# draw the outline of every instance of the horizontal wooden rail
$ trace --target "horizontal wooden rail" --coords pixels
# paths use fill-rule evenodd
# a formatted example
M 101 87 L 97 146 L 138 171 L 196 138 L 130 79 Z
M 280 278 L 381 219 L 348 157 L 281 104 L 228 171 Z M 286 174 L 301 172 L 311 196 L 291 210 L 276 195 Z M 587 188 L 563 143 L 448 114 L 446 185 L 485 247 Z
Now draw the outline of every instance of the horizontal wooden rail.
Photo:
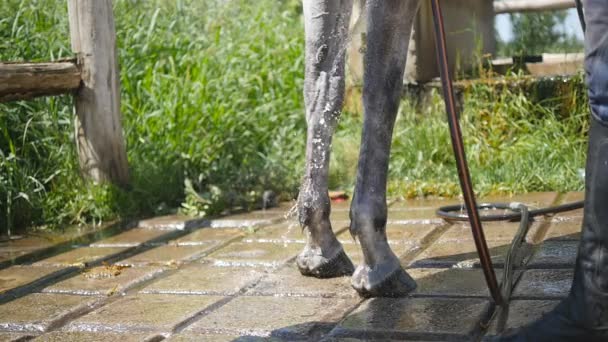
M 79 88 L 81 81 L 81 72 L 75 61 L 62 61 L 60 62 L 36 63 L 4 63 L 0 62 L 0 102 L 29 99 L 40 96 L 55 95 L 69 93 Z
M 494 10 L 495 14 L 540 11 L 559 10 L 572 8 L 576 7 L 574 0 L 535 0 L 531 1 L 521 0 L 507 0 L 503 1 L 494 1 Z

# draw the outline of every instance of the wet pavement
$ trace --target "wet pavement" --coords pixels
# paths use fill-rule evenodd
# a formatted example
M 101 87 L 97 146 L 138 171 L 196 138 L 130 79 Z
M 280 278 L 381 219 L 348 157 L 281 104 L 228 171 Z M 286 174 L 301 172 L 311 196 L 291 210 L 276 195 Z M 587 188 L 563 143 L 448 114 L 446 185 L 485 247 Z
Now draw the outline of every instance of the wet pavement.
M 570 286 L 582 215 L 580 210 L 535 220 L 517 259 L 521 261 L 515 272 L 516 283 L 508 313 L 496 309 L 489 296 L 468 225 L 464 223 L 449 223 L 435 216 L 436 207 L 453 204 L 456 200 L 407 200 L 390 202 L 387 234 L 392 247 L 419 286 L 409 297 L 397 299 L 383 298 L 363 300 L 351 287 L 348 277 L 321 280 L 301 277 L 294 264 L 295 257 L 303 249 L 305 237 L 296 223 L 284 217 L 291 203 L 269 210 L 212 219 L 192 219 L 181 216 L 160 217 L 129 224 L 117 224 L 53 239 L 38 235 L 0 243 L 0 341 L 259 341 L 475 341 L 530 322 L 553 308 L 567 293 Z M 518 227 L 517 221 L 484 224 L 490 252 L 500 281 L 506 251 Z M 347 253 L 356 264 L 362 261 L 360 247 L 348 232 L 348 203 L 337 203 L 332 212 L 333 226 Z M 582 193 L 535 193 L 520 196 L 487 198 L 479 201 L 522 202 L 536 208 L 581 199 Z

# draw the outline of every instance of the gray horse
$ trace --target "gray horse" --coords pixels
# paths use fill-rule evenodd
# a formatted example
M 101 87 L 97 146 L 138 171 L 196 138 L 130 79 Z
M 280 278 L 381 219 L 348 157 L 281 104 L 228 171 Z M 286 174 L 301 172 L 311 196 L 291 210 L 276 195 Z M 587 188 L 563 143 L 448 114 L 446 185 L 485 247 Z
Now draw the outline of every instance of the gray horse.
M 416 287 L 414 280 L 403 270 L 398 259 L 388 244 L 385 229 L 387 218 L 386 185 L 392 134 L 399 103 L 410 34 L 420 0 L 368 0 L 366 5 L 367 19 L 366 51 L 364 59 L 363 95 L 364 121 L 355 192 L 350 211 L 351 224 L 350 231 L 360 242 L 364 257 L 364 263 L 355 269 L 333 232 L 329 218 L 331 209 L 328 193 L 328 174 L 332 136 L 337 124 L 343 103 L 345 83 L 345 59 L 348 30 L 354 0 L 303 0 L 306 41 L 306 63 L 304 92 L 308 130 L 307 135 L 306 168 L 298 200 L 298 217 L 302 226 L 310 232 L 307 244 L 296 260 L 302 274 L 321 278 L 352 274 L 352 286 L 363 296 L 404 296 Z

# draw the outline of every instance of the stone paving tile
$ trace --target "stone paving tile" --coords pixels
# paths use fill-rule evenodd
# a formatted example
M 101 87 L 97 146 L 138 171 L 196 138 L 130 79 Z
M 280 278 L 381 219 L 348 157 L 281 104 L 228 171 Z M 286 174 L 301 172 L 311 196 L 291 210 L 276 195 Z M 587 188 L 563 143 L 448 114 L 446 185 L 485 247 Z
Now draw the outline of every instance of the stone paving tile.
M 266 274 L 256 269 L 239 267 L 215 267 L 210 265 L 200 264 L 193 264 L 187 266 L 168 276 L 157 280 L 140 291 L 140 293 L 186 294 L 223 295 L 233 295 L 256 282 Z
M 279 267 L 295 257 L 303 249 L 304 245 L 292 243 L 248 243 L 240 242 L 238 243 L 233 243 L 215 252 L 204 258 L 204 260 L 212 262 L 217 266 L 249 266 L 272 267 Z
M 519 229 L 520 222 L 483 222 L 482 226 L 484 231 L 484 235 L 487 241 L 501 241 L 510 244 L 515 235 Z M 472 230 L 470 224 L 466 223 L 457 223 L 452 226 L 439 238 L 438 243 L 449 242 L 458 242 L 464 240 L 473 240 Z M 541 222 L 533 222 L 529 228 L 529 232 L 527 236 L 529 242 L 533 234 L 532 232 L 540 226 Z
M 265 211 L 259 210 L 259 211 L 237 214 L 210 220 L 210 226 L 214 228 L 218 228 L 235 227 L 239 228 L 248 227 L 254 227 L 273 224 L 285 220 L 284 213 L 275 211 Z
M 546 313 L 552 310 L 559 302 L 559 300 L 512 300 L 509 306 L 508 315 L 497 313 L 488 330 L 487 336 L 495 335 L 502 332 L 506 332 L 507 330 L 519 328 L 540 318 Z
M 581 220 L 583 216 L 583 208 L 575 210 L 557 214 L 553 217 L 553 221 L 557 222 L 567 220 L 565 221 L 572 220 Z M 564 195 L 562 199 L 560 204 L 563 204 L 578 201 L 584 200 L 584 192 L 569 192 Z
M 262 242 L 285 243 L 306 243 L 309 232 L 306 229 L 302 230 L 297 222 L 285 222 L 260 229 L 254 233 L 248 235 L 242 240 L 245 242 Z M 346 229 L 340 228 L 332 227 L 335 234 L 338 235 L 343 235 Z
M 444 221 L 436 215 L 436 208 L 429 208 L 427 207 L 425 208 L 406 210 L 401 210 L 389 209 L 387 217 L 387 223 L 401 224 L 430 223 L 440 223 Z
M 240 337 L 237 335 L 222 335 L 212 334 L 210 335 L 206 334 L 184 333 L 179 333 L 181 334 L 174 335 L 163 341 L 172 342 L 196 342 L 200 341 L 211 342 L 270 342 L 278 341 L 276 342 L 282 342 L 282 340 L 276 339 L 272 339 L 257 337 Z
M 431 337 L 447 340 L 468 335 L 472 332 L 481 316 L 487 309 L 489 302 L 484 299 L 469 298 L 465 299 L 447 298 L 375 298 L 365 302 L 350 314 L 333 330 L 332 335 L 338 337 L 350 337 L 367 338 L 374 341 L 379 338 L 422 339 Z
M 175 328 L 179 323 L 195 315 L 222 298 L 217 296 L 181 296 L 157 294 L 140 295 L 128 296 L 110 304 L 102 307 L 68 324 L 63 330 L 68 331 L 124 332 L 144 332 L 159 331 L 168 332 Z
M 51 247 L 53 244 L 53 240 L 42 237 L 36 236 L 23 236 L 22 238 L 18 238 L 9 240 L 0 240 L 0 251 L 9 250 L 14 250 L 23 249 L 27 250 L 44 248 L 47 247 Z
M 192 246 L 186 246 L 166 245 L 152 248 L 144 252 L 136 254 L 124 260 L 117 261 L 116 264 L 121 265 L 135 266 L 136 267 L 150 265 L 178 265 L 188 261 L 195 260 L 211 250 L 215 246 L 213 245 L 208 246 L 204 245 Z
M 158 238 L 168 233 L 167 231 L 138 228 L 134 228 L 124 232 L 96 242 L 91 244 L 90 246 L 95 247 L 132 247 L 141 245 L 146 243 L 151 240 Z
M 217 245 L 242 236 L 248 232 L 246 229 L 238 228 L 202 228 L 196 230 L 191 233 L 169 242 L 169 244 L 182 246 L 197 245 Z
M 137 225 L 138 227 L 148 229 L 173 230 L 180 230 L 196 228 L 208 220 L 176 214 L 178 215 L 171 215 L 156 217 L 139 221 Z
M 4 293 L 18 287 L 23 286 L 38 281 L 63 269 L 62 267 L 41 267 L 19 266 L 13 266 L 8 268 L 0 270 L 0 294 Z
M 577 254 L 579 243 L 578 241 L 545 241 L 532 257 L 530 261 L 526 266 L 530 268 L 544 268 L 548 267 L 553 268 L 558 267 L 567 268 L 571 268 L 574 266 Z
M 389 211 L 410 210 L 435 210 L 443 206 L 457 204 L 457 202 L 453 199 L 431 198 L 415 198 L 413 199 L 407 199 L 399 200 L 393 203 L 389 207 Z
M 93 307 L 99 303 L 99 299 L 90 297 L 60 294 L 44 294 L 34 293 L 14 300 L 4 304 L 0 305 L 0 329 L 25 332 L 25 331 L 36 332 L 41 332 L 46 330 L 55 324 L 77 313 Z
M 479 259 L 477 255 L 477 250 L 473 240 L 464 240 L 458 243 L 451 241 L 447 241 L 440 243 L 435 243 L 415 258 L 412 263 L 412 267 L 420 268 L 427 267 L 457 267 L 466 268 L 477 267 L 479 264 Z M 505 241 L 495 241 L 489 240 L 487 243 L 492 260 L 495 265 L 503 265 L 510 243 Z M 527 247 L 524 244 L 524 254 Z
M 363 264 L 364 258 L 361 248 L 360 244 L 358 242 L 354 243 L 344 243 L 343 241 L 343 248 L 345 252 L 350 259 L 353 263 L 355 267 L 359 265 Z
M 246 295 L 258 295 L 288 297 L 327 297 L 354 298 L 358 297 L 357 292 L 350 286 L 350 276 L 325 279 L 319 279 L 312 277 L 306 277 L 302 276 L 295 265 L 290 265 L 264 277 L 256 286 L 246 292 Z
M 217 333 L 262 336 L 270 336 L 282 338 L 298 338 L 306 337 L 314 340 L 313 334 L 320 332 L 326 332 L 360 301 L 357 299 L 317 298 L 290 297 L 245 296 L 235 298 L 225 305 L 212 312 L 185 330 L 189 332 Z
M 403 266 L 406 266 L 411 256 L 416 253 L 420 250 L 420 246 L 413 243 L 403 243 L 399 244 L 391 243 L 390 246 L 392 250 L 402 261 Z M 355 266 L 363 264 L 364 258 L 360 244 L 358 242 L 354 243 L 343 243 L 344 250 L 351 260 Z
M 418 245 L 422 244 L 423 239 L 435 229 L 437 225 L 427 224 L 387 224 L 386 230 L 387 238 L 391 246 L 397 244 L 403 244 Z M 339 241 L 344 244 L 354 243 L 356 242 L 352 237 L 350 233 L 346 231 L 338 236 Z
M 556 200 L 558 196 L 558 192 L 531 192 L 533 193 L 521 194 L 516 194 L 511 196 L 503 194 L 493 195 L 483 197 L 477 200 L 478 203 L 500 202 L 501 203 L 519 202 L 527 205 L 530 207 L 539 208 L 548 206 L 552 204 Z
M 419 269 L 408 269 L 407 272 L 416 280 L 418 287 L 412 295 L 417 296 L 444 296 L 467 297 L 489 297 L 490 295 L 482 269 L 435 268 L 421 268 Z M 502 279 L 502 269 L 495 269 L 497 280 Z M 519 272 L 514 277 L 515 281 Z
M 105 248 L 97 247 L 78 247 L 66 252 L 44 259 L 33 264 L 36 266 L 42 266 L 53 265 L 58 266 L 79 265 L 83 266 L 91 263 L 100 261 L 126 250 L 126 247 L 109 247 Z
M 18 333 L 10 332 L 0 332 L 0 341 L 6 342 L 10 342 L 25 341 L 30 340 L 34 336 L 31 334 Z
M 513 297 L 518 299 L 522 298 L 535 299 L 545 299 L 562 298 L 567 296 L 571 286 L 573 277 L 573 270 L 526 270 L 513 292 Z
M 91 332 L 71 332 L 55 331 L 42 335 L 34 340 L 37 342 L 79 342 L 83 341 L 90 342 L 108 342 L 112 341 L 131 342 L 137 342 L 144 341 L 151 336 L 145 334 L 129 333 L 125 334 L 115 333 Z
M 142 282 L 151 279 L 163 272 L 163 269 L 158 267 L 126 268 L 119 269 L 103 266 L 92 268 L 75 276 L 49 286 L 43 289 L 42 292 L 49 293 L 60 293 L 84 295 L 103 295 L 107 296 L 122 293 Z
M 581 220 L 567 221 L 555 222 L 551 223 L 546 235 L 545 234 L 544 240 L 554 241 L 569 240 L 577 241 L 580 239 L 581 229 Z

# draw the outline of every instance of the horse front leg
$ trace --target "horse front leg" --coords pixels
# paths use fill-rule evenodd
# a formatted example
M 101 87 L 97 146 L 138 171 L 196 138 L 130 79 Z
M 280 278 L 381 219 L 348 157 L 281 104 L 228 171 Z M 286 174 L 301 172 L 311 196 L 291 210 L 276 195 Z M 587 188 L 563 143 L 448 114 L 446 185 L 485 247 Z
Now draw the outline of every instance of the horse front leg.
M 415 281 L 403 270 L 398 259 L 389 246 L 386 235 L 387 208 L 386 199 L 386 186 L 392 134 L 400 99 L 409 40 L 414 18 L 418 8 L 419 0 L 368 0 L 366 8 L 368 21 L 367 34 L 367 48 L 364 59 L 364 77 L 363 92 L 364 120 L 356 186 L 350 213 L 351 219 L 351 233 L 360 240 L 365 262 L 357 268 L 352 279 L 352 286 L 364 297 L 380 296 L 404 296 L 416 287 Z
M 342 246 L 333 233 L 329 218 L 331 208 L 328 193 L 328 173 L 332 138 L 343 104 L 345 81 L 344 77 L 346 44 L 348 36 L 348 28 L 352 7 L 352 0 L 303 0 L 304 9 L 306 44 L 306 63 L 304 91 L 307 125 L 306 169 L 298 198 L 298 215 L 300 223 L 308 234 L 307 244 L 297 258 L 297 266 L 303 275 L 325 278 L 352 274 L 354 266 L 345 253 Z

